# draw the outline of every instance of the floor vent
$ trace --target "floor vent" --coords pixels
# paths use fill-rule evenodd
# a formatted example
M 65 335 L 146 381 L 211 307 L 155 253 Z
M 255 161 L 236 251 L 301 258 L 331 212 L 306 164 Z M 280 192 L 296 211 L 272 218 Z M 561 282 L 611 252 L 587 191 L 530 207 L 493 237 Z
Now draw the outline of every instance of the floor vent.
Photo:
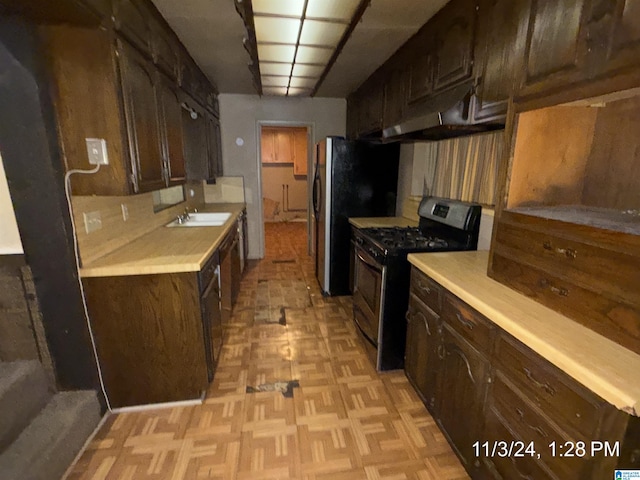
M 298 388 L 300 385 L 298 380 L 293 380 L 289 381 L 278 381 L 273 383 L 263 384 L 254 387 L 252 386 L 246 386 L 246 393 L 269 392 L 281 392 L 285 398 L 293 398 L 293 388 Z

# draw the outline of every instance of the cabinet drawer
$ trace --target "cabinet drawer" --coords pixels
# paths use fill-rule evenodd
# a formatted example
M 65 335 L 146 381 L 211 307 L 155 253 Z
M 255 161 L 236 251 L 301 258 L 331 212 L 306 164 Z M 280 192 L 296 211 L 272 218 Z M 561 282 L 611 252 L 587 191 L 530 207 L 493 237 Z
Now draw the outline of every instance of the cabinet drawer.
M 561 445 L 568 441 L 574 442 L 584 440 L 584 437 L 572 437 L 550 421 L 542 414 L 526 399 L 526 395 L 510 383 L 499 371 L 494 378 L 490 396 L 490 408 L 496 411 L 507 423 L 515 434 L 516 438 L 527 444 L 533 442 L 537 453 L 541 454 L 542 460 L 550 471 L 563 480 L 589 478 L 585 473 L 587 466 L 588 458 L 572 457 L 552 457 L 549 448 L 551 441 Z
M 524 227 L 515 223 L 500 222 L 496 235 L 496 241 L 503 252 L 540 268 L 564 277 L 575 283 L 586 285 L 613 298 L 640 305 L 640 291 L 629 289 L 627 285 L 640 283 L 640 255 L 635 255 L 629 250 L 622 252 L 609 249 L 557 235 L 552 225 L 545 224 L 540 226 L 545 231 Z
M 530 400 L 538 407 L 547 414 L 550 419 L 567 430 L 572 429 L 576 431 L 578 439 L 591 438 L 595 433 L 598 426 L 598 422 L 604 402 L 600 400 L 594 395 L 568 376 L 513 338 L 503 333 L 497 342 L 496 357 L 502 370 L 510 381 L 527 393 Z
M 442 318 L 457 332 L 488 355 L 490 352 L 494 328 L 494 324 L 472 308 L 452 295 L 448 294 L 444 296 L 442 311 Z
M 438 316 L 441 312 L 442 287 L 420 271 L 413 267 L 411 275 L 411 282 L 410 291 L 414 294 Z
M 482 454 L 484 466 L 491 474 L 493 478 L 503 480 L 522 479 L 537 480 L 548 479 L 561 480 L 547 468 L 545 464 L 526 455 L 522 457 L 517 457 L 512 455 L 499 456 L 497 455 L 492 458 Z M 519 436 L 505 420 L 492 409 L 488 409 L 486 419 L 485 439 L 491 447 L 498 442 L 506 442 L 507 444 L 518 441 L 524 441 Z
M 490 276 L 546 306 L 569 317 L 575 321 L 596 332 L 635 352 L 640 354 L 640 310 L 637 306 L 622 302 L 604 295 L 599 291 L 585 288 L 556 275 L 552 272 L 538 268 L 508 256 L 500 245 L 496 245 L 491 265 Z

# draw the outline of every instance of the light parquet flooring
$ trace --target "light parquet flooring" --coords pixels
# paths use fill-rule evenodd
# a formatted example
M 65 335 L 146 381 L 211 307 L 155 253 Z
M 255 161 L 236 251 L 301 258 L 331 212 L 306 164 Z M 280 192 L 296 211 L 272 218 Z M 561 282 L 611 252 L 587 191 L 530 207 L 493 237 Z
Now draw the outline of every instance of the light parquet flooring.
M 401 371 L 377 373 L 362 348 L 351 320 L 351 297 L 323 298 L 314 276 L 314 260 L 307 255 L 306 224 L 302 223 L 266 224 L 266 257 L 259 262 L 250 262 L 230 323 L 225 326 L 225 341 L 214 380 L 202 405 L 111 415 L 70 473 L 69 480 L 223 479 L 380 480 L 388 479 L 451 480 L 469 478 L 442 434 Z M 288 398 L 279 391 L 247 392 L 247 388 L 291 380 L 300 381 Z

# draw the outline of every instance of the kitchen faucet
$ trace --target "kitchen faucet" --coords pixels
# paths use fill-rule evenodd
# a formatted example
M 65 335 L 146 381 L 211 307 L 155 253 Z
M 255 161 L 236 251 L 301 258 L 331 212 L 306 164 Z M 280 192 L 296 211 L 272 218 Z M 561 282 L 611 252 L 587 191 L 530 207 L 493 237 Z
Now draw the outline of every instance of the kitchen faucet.
M 190 218 L 190 213 L 197 213 L 197 208 L 193 208 L 192 212 L 189 211 L 189 207 L 187 205 L 184 210 L 183 214 L 179 214 L 176 219 L 178 224 L 183 224 L 187 222 L 191 217 Z

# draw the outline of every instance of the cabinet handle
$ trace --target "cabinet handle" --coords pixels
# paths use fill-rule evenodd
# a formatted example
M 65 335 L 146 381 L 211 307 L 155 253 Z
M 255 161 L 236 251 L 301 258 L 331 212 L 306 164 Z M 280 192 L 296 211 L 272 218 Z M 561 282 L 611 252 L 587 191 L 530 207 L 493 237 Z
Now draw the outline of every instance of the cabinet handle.
M 438 356 L 441 360 L 445 358 L 444 346 L 441 344 L 439 344 L 437 348 L 437 352 Z
M 561 287 L 557 287 L 551 284 L 548 280 L 543 278 L 540 283 L 542 287 L 548 287 L 551 292 L 563 297 L 567 297 L 569 293 L 569 290 L 565 288 Z
M 470 330 L 473 330 L 474 326 L 475 325 L 471 322 L 462 317 L 463 316 L 459 313 L 456 313 L 456 317 L 459 322 Z
M 418 285 L 419 289 L 426 292 L 428 294 L 430 294 L 432 292 L 431 288 L 425 285 L 421 282 L 419 280 Z
M 425 325 L 426 329 L 428 335 L 431 336 L 430 327 L 429 329 L 428 321 L 426 317 L 422 312 L 418 311 L 416 315 L 417 316 L 421 316 Z
M 536 432 L 544 438 L 548 438 L 548 434 L 541 428 L 530 424 L 526 421 L 524 419 L 524 413 L 520 408 L 516 407 L 515 410 L 518 415 L 526 426 L 532 430 Z
M 549 395 L 553 396 L 556 392 L 554 388 L 547 383 L 543 383 L 538 381 L 533 375 L 531 371 L 527 368 L 523 366 L 523 370 L 528 380 L 532 383 L 538 388 L 545 390 Z
M 475 384 L 477 383 L 475 378 L 474 377 L 470 364 L 467 358 L 463 352 L 456 348 L 452 350 L 455 353 L 463 360 L 466 366 L 468 374 L 472 382 Z M 447 356 L 448 355 L 452 354 L 449 352 L 447 352 Z
M 408 324 L 409 323 L 411 322 L 411 309 L 408 309 L 406 313 L 405 314 L 405 318 Z
M 573 249 L 567 248 L 554 247 L 548 240 L 543 243 L 543 248 L 546 250 L 558 253 L 558 254 L 563 255 L 570 259 L 575 259 L 577 256 L 577 251 Z

